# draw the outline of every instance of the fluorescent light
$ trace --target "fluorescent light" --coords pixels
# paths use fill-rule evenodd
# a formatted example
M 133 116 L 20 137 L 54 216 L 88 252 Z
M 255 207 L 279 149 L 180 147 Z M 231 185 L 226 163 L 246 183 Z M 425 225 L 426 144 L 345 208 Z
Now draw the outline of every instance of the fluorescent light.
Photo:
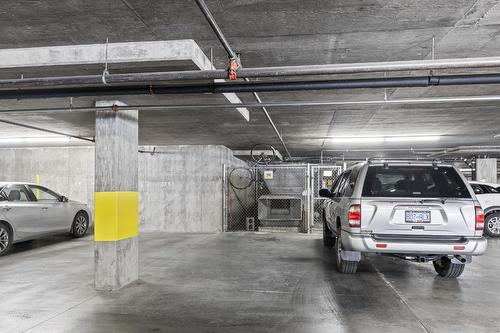
M 331 141 L 335 142 L 336 143 L 379 143 L 384 141 L 384 137 L 331 137 Z
M 235 104 L 240 104 L 242 103 L 238 96 L 234 93 L 223 93 L 223 95 L 230 103 Z
M 370 143 L 393 142 L 407 142 L 430 141 L 436 141 L 440 139 L 440 136 L 434 136 L 426 135 L 428 136 L 421 135 L 423 136 L 400 136 L 378 137 L 330 137 L 330 140 L 335 143 L 366 143 L 370 144 Z
M 394 136 L 392 137 L 386 137 L 385 140 L 387 142 L 398 142 L 417 141 L 438 141 L 440 138 L 440 136 Z
M 223 96 L 232 104 L 242 104 L 242 102 L 238 96 L 234 93 L 223 93 Z M 249 121 L 250 116 L 249 113 L 248 109 L 243 107 L 237 107 L 236 110 L 244 117 L 246 121 Z M 221 81 L 224 82 L 224 80 Z
M 34 143 L 32 144 L 41 143 L 56 143 L 69 142 L 71 138 L 69 137 L 62 136 L 58 137 L 16 137 L 4 138 L 0 138 L 0 145 L 3 144 L 27 144 Z
M 236 108 L 237 111 L 244 117 L 246 121 L 249 121 L 250 118 L 249 111 L 247 108 Z

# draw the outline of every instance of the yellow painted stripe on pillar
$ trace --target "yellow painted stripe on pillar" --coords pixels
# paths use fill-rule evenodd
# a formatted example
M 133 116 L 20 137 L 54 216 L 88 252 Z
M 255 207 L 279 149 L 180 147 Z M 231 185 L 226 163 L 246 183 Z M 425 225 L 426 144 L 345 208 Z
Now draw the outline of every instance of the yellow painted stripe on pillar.
M 41 191 L 37 188 L 36 187 L 35 194 L 37 201 L 40 197 L 39 192 Z M 36 178 L 36 185 L 40 185 L 40 177 L 37 173 Z
M 94 241 L 115 241 L 138 236 L 138 192 L 94 192 Z

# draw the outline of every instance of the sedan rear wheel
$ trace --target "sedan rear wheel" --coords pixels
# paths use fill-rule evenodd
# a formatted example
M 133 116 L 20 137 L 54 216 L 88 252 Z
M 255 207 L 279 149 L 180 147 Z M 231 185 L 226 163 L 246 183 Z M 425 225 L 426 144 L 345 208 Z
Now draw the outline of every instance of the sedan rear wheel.
M 88 227 L 88 218 L 85 212 L 80 212 L 75 216 L 72 229 L 72 233 L 74 237 L 82 237 L 86 234 Z
M 492 237 L 500 237 L 500 213 L 492 213 L 487 216 L 486 219 L 484 226 L 484 233 L 489 236 Z
M 5 224 L 1 222 L 0 223 L 0 256 L 5 255 L 10 249 L 12 245 L 13 237 L 9 227 Z

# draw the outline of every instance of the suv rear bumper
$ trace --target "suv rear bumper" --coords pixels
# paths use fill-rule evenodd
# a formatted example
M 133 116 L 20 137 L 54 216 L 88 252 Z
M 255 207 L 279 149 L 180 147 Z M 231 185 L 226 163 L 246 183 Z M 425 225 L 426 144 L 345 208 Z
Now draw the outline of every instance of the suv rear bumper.
M 427 239 L 423 239 L 418 241 L 406 239 L 376 239 L 372 235 L 366 234 L 355 234 L 342 230 L 342 243 L 344 248 L 349 251 L 381 253 L 404 254 L 411 254 L 434 255 L 440 254 L 447 255 L 481 255 L 485 253 L 487 245 L 487 240 L 483 237 L 463 237 L 460 241 L 448 242 L 440 240 L 434 241 Z

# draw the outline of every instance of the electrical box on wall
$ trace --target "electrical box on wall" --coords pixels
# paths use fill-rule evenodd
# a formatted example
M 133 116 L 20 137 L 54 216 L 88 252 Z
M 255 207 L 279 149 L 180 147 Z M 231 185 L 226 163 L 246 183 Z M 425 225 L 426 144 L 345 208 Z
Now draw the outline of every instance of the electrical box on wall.
M 264 179 L 267 180 L 272 180 L 274 175 L 273 170 L 265 170 L 264 173 Z

